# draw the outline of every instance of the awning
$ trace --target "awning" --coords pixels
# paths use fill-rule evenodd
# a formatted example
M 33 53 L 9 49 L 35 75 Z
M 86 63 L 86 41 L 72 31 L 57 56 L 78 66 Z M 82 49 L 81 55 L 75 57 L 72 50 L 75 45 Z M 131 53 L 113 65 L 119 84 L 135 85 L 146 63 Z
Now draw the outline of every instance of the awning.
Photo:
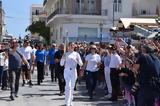
M 147 37 L 150 39 L 155 37 L 158 36 L 158 32 L 155 32 L 150 35 Z
M 124 28 L 127 28 L 131 25 L 157 25 L 156 20 L 153 18 L 120 18 L 120 22 L 118 23 L 117 27 L 122 27 L 123 24 Z

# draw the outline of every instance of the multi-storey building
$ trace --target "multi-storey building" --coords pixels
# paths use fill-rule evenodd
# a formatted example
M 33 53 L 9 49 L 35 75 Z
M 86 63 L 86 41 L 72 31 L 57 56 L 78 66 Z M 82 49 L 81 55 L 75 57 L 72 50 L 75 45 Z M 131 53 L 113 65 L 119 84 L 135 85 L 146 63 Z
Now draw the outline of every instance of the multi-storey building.
M 108 17 L 104 14 L 102 17 L 101 12 L 102 14 L 101 5 L 101 0 L 47 0 L 49 1 L 44 1 L 44 9 L 47 13 L 47 23 L 46 21 L 47 26 L 50 26 L 52 39 L 57 41 L 58 42 L 62 42 L 66 36 L 70 41 L 77 40 L 85 41 L 92 40 L 92 41 L 101 40 L 102 38 L 102 31 L 103 23 L 107 23 Z
M 43 5 L 41 4 L 32 4 L 30 12 L 30 18 L 31 16 L 30 20 L 31 18 L 30 24 L 35 23 L 33 22 L 41 21 L 45 22 L 46 20 L 46 14 L 43 9 Z M 31 35 L 31 39 L 35 40 L 33 39 L 38 39 L 41 37 L 37 35 L 39 34 L 35 33 Z
M 43 5 L 41 4 L 33 4 L 31 7 L 31 8 L 30 12 L 31 10 L 30 14 L 31 18 L 31 24 L 32 22 L 41 21 L 46 21 L 46 14 L 43 9 Z
M 47 13 L 47 18 L 46 25 L 50 27 L 51 29 L 51 36 L 53 40 L 59 41 L 63 41 L 64 37 L 68 37 L 70 41 L 78 39 L 83 41 L 85 40 L 92 41 L 96 41 L 101 40 L 108 37 L 109 33 L 109 29 L 113 26 L 115 26 L 119 19 L 120 18 L 143 17 L 156 17 L 157 15 L 157 8 L 160 7 L 159 2 L 159 0 L 44 0 L 44 9 Z

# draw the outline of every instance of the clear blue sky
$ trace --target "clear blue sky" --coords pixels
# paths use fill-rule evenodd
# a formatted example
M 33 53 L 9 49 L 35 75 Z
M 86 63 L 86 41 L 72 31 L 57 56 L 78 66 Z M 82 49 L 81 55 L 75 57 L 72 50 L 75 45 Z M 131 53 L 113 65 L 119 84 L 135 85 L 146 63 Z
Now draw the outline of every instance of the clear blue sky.
M 43 2 L 43 0 L 2 0 L 3 6 L 4 11 L 5 9 L 5 16 L 6 16 L 5 20 L 6 24 L 6 28 L 9 34 L 12 34 L 16 36 L 17 38 L 20 34 L 23 38 L 27 33 L 25 31 L 26 27 L 30 24 L 30 9 L 32 4 L 42 4 Z

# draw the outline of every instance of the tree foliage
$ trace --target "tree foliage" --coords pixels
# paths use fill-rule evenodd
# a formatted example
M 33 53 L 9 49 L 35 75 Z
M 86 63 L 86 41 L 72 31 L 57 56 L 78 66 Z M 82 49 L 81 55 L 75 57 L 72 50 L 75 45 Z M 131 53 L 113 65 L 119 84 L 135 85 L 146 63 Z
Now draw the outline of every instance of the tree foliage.
M 38 21 L 31 24 L 31 25 L 27 27 L 26 31 L 30 31 L 32 34 L 37 33 L 40 35 L 38 36 L 42 36 L 47 42 L 48 44 L 50 40 L 50 28 L 48 27 L 46 27 L 45 22 Z

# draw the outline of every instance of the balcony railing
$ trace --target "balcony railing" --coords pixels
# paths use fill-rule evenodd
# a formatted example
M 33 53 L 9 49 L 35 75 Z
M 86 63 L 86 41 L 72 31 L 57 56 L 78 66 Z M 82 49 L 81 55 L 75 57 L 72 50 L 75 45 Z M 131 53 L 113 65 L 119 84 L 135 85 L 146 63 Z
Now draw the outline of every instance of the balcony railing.
M 108 11 L 104 10 L 103 10 L 100 12 L 94 11 L 96 12 L 91 12 L 87 11 L 89 12 L 83 11 L 80 12 L 79 10 L 71 11 L 69 10 L 71 9 L 62 9 L 64 8 L 60 9 L 59 8 L 57 9 L 48 16 L 47 21 L 47 22 L 55 16 L 55 15 L 60 14 L 69 14 L 82 15 L 100 15 L 107 16 L 108 15 Z
M 44 6 L 47 2 L 49 0 L 44 0 L 43 5 Z

